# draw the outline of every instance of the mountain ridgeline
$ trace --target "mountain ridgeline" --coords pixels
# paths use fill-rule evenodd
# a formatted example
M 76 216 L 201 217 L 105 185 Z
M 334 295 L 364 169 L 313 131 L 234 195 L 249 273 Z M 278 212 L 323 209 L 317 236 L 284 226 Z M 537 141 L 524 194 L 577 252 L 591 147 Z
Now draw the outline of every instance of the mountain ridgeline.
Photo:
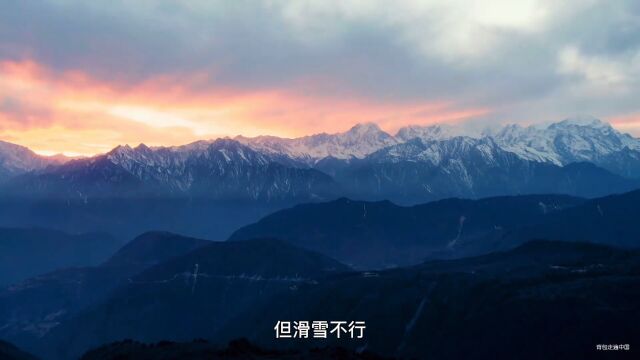
M 14 327 L 10 339 L 17 344 L 38 353 L 61 359 L 76 358 L 92 347 L 126 338 L 133 338 L 144 341 L 159 341 L 165 339 L 189 341 L 195 338 L 209 338 L 246 310 L 270 299 L 276 294 L 295 291 L 300 286 L 307 283 L 314 284 L 321 278 L 350 271 L 349 267 L 318 253 L 305 250 L 275 239 L 255 239 L 244 242 L 213 242 L 173 256 L 155 264 L 132 270 L 128 261 L 118 267 L 112 260 L 90 271 L 108 279 L 108 289 L 100 291 L 103 296 L 91 302 L 91 306 L 77 306 L 62 314 L 55 324 L 38 333 L 25 333 L 26 325 Z M 175 245 L 177 241 L 185 240 L 193 244 L 193 240 L 175 235 L 170 239 L 151 234 L 157 250 L 169 241 Z M 59 291 L 66 288 L 64 277 L 60 277 L 45 288 Z M 144 239 L 136 239 L 133 248 L 149 253 Z M 48 319 L 35 317 L 23 320 L 43 323 Z M 140 256 L 131 256 L 131 249 L 122 249 L 127 258 Z M 86 293 L 84 299 L 77 298 L 74 304 L 79 304 L 91 294 Z M 6 297 L 15 301 L 17 294 L 9 293 Z M 10 323 L 15 320 L 15 315 L 4 318 Z M 23 307 L 22 313 L 34 311 Z M 31 289 L 22 290 L 24 296 Z M 69 297 L 75 293 L 68 290 Z M 122 253 L 113 259 L 122 258 Z M 114 273 L 114 267 L 121 272 Z
M 213 242 L 162 232 L 149 232 L 135 238 L 99 265 L 57 270 L 22 281 L 0 291 L 0 337 L 49 360 L 77 358 L 93 347 L 101 347 L 86 356 L 133 353 L 157 356 L 155 348 L 122 339 L 147 342 L 178 341 L 182 344 L 160 343 L 176 351 L 212 351 L 239 337 L 275 352 L 313 353 L 312 347 L 346 348 L 354 352 L 370 351 L 381 356 L 415 358 L 426 352 L 439 359 L 472 358 L 541 358 L 544 354 L 532 337 L 553 347 L 552 357 L 591 357 L 595 343 L 634 343 L 639 312 L 640 226 L 635 220 L 640 204 L 640 191 L 591 199 L 559 195 L 534 195 L 499 197 L 476 200 L 447 199 L 415 206 L 399 206 L 388 201 L 368 202 L 345 199 L 300 205 L 273 214 L 238 231 L 226 242 Z M 364 340 L 337 339 L 300 341 L 274 340 L 273 328 L 277 321 L 308 320 L 364 320 L 367 326 Z M 188 343 L 201 337 L 211 343 Z
M 365 201 L 388 200 L 401 205 L 410 205 L 454 197 L 473 199 L 494 196 L 537 194 L 559 194 L 590 198 L 625 192 L 640 188 L 640 140 L 619 132 L 607 124 L 593 118 L 576 118 L 562 121 L 545 127 L 523 127 L 512 125 L 482 132 L 470 132 L 458 127 L 442 125 L 404 127 L 392 136 L 373 124 L 360 124 L 343 133 L 314 135 L 291 139 L 269 136 L 224 138 L 171 147 L 119 146 L 107 153 L 87 158 L 54 160 L 36 155 L 25 148 L 5 143 L 0 148 L 0 187 L 0 226 L 13 227 L 41 226 L 73 233 L 99 231 L 111 233 L 120 240 L 128 239 L 148 230 L 159 230 L 216 240 L 226 239 L 235 229 L 256 221 L 269 213 L 303 203 L 328 201 L 343 197 Z
M 246 313 L 220 333 L 221 340 L 243 336 L 262 346 L 285 348 L 341 345 L 354 349 L 364 349 L 380 355 L 402 358 L 469 359 L 536 359 L 597 358 L 596 343 L 637 344 L 637 323 L 640 319 L 640 308 L 637 301 L 640 297 L 640 253 L 636 250 L 621 250 L 595 244 L 534 241 L 509 251 L 465 259 L 429 262 L 414 267 L 376 272 L 348 273 L 299 287 L 296 292 L 284 293 Z M 365 339 L 336 339 L 304 341 L 297 339 L 274 339 L 272 325 L 282 319 L 311 319 L 320 317 L 334 319 L 357 319 L 367 322 Z M 631 354 L 638 352 L 631 346 Z
M 43 318 L 49 325 L 26 337 L 3 336 L 31 352 L 52 359 L 76 358 L 90 349 L 108 343 L 130 339 L 151 343 L 163 340 L 180 341 L 182 345 L 164 341 L 156 345 L 188 355 L 221 347 L 230 340 L 243 337 L 275 354 L 292 352 L 314 353 L 313 348 L 343 347 L 359 353 L 363 350 L 388 357 L 421 358 L 426 352 L 437 359 L 482 358 L 512 359 L 514 354 L 526 359 L 579 357 L 589 359 L 598 343 L 634 343 L 637 334 L 640 256 L 638 251 L 578 242 L 531 241 L 508 251 L 454 260 L 427 261 L 416 266 L 379 271 L 354 272 L 347 267 L 318 253 L 307 251 L 273 239 L 258 239 L 248 241 L 207 244 L 141 269 L 136 274 L 122 275 L 120 284 L 97 299 L 55 319 Z M 365 338 L 361 339 L 274 339 L 274 323 L 305 319 L 358 319 L 366 322 Z M 125 341 L 88 353 L 86 359 L 101 355 L 109 359 L 132 352 L 155 359 L 162 355 L 157 348 Z M 62 286 L 70 281 L 60 278 L 53 286 Z M 25 333 L 34 327 L 22 326 L 14 328 Z M 549 347 L 541 350 L 538 341 L 546 343 Z M 207 339 L 212 345 L 204 341 L 188 343 L 194 339 Z M 184 238 L 187 250 L 194 243 Z M 93 269 L 106 272 L 104 265 Z
M 510 231 L 525 226 L 539 223 L 559 211 L 583 203 L 583 199 L 560 195 L 531 195 L 529 196 L 500 197 L 477 200 L 449 199 L 407 207 L 396 205 L 388 201 L 374 202 L 355 201 L 344 198 L 325 203 L 303 204 L 271 214 L 257 222 L 239 229 L 228 239 L 232 241 L 264 237 L 276 237 L 300 246 L 324 253 L 357 268 L 364 269 L 404 266 L 422 262 L 431 257 L 453 257 L 472 252 L 477 253 L 484 249 L 492 251 L 492 246 Z
M 371 358 L 382 357 L 454 359 L 507 359 L 592 357 L 595 344 L 628 344 L 635 350 L 640 310 L 640 240 L 639 140 L 592 118 L 578 118 L 542 127 L 509 126 L 476 134 L 451 126 L 405 127 L 392 136 L 372 124 L 360 124 L 341 134 L 320 134 L 294 139 L 271 137 L 220 139 L 173 147 L 120 146 L 105 154 L 77 160 L 41 157 L 25 148 L 0 142 L 0 227 L 0 316 L 0 338 L 45 359 L 142 357 L 153 359 L 172 354 L 179 357 L 296 358 Z M 364 339 L 274 340 L 275 322 L 299 320 L 367 321 Z M 13 345 L 0 341 L 0 357 L 33 358 Z M 121 247 L 124 238 L 133 240 Z
M 0 190 L 3 196 L 42 199 L 79 199 L 87 201 L 98 198 L 202 198 L 222 201 L 283 202 L 299 202 L 331 199 L 342 196 L 367 200 L 384 199 L 406 204 L 417 203 L 451 197 L 476 198 L 501 195 L 544 193 L 559 193 L 577 196 L 592 197 L 632 190 L 640 185 L 640 140 L 619 132 L 599 120 L 581 118 L 562 121 L 544 128 L 510 126 L 475 134 L 442 125 L 402 128 L 394 137 L 372 124 L 358 124 L 345 133 L 315 135 L 294 139 L 284 139 L 271 136 L 226 138 L 173 147 L 119 146 L 106 154 L 43 167 L 34 167 L 5 181 Z
M 60 324 L 70 319 L 85 308 L 104 301 L 114 289 L 129 284 L 129 278 L 148 268 L 212 243 L 209 241 L 160 232 L 148 232 L 137 237 L 123 247 L 105 261 L 97 265 L 65 267 L 44 273 L 34 277 L 14 284 L 0 292 L 0 338 L 10 339 L 15 343 L 31 348 L 37 347 L 39 340 Z
M 588 200 L 560 195 L 537 195 L 489 198 L 477 200 L 449 199 L 408 207 L 399 206 L 387 201 L 379 202 L 366 202 L 341 199 L 332 202 L 300 205 L 273 213 L 257 222 L 237 230 L 229 239 L 235 241 L 260 237 L 278 237 L 299 246 L 324 253 L 356 268 L 365 269 L 412 265 L 431 258 L 457 258 L 510 249 L 532 239 L 548 239 L 597 243 L 626 248 L 640 248 L 640 228 L 635 215 L 640 213 L 640 190 Z

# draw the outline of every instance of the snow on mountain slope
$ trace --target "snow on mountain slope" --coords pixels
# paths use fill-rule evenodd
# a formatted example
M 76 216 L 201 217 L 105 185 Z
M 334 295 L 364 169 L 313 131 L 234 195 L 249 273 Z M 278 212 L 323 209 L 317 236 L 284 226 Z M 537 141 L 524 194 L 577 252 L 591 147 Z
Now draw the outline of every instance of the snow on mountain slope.
M 321 197 L 324 191 L 333 185 L 331 178 L 315 169 L 290 167 L 274 160 L 268 155 L 254 150 L 231 139 L 218 139 L 205 146 L 201 144 L 182 147 L 148 147 L 142 144 L 133 148 L 127 145 L 116 147 L 107 154 L 73 161 L 38 172 L 22 176 L 7 183 L 3 191 L 17 194 L 66 196 L 83 197 L 119 195 L 146 196 L 158 195 L 199 196 L 215 199 L 241 199 L 272 200 Z
M 441 165 L 444 160 L 458 159 L 467 158 L 473 155 L 481 158 L 484 163 L 494 163 L 497 152 L 502 152 L 502 149 L 490 138 L 475 139 L 470 137 L 462 136 L 458 136 L 444 140 L 424 140 L 420 138 L 415 138 L 403 143 L 388 147 L 380 150 L 365 158 L 370 161 L 379 163 L 386 162 L 394 163 L 403 161 L 418 162 L 427 162 L 436 166 Z
M 509 125 L 494 133 L 487 133 L 486 135 L 494 138 L 497 143 L 504 149 L 515 153 L 522 158 L 542 162 L 549 162 L 559 165 L 565 165 L 569 163 L 585 161 L 598 163 L 602 158 L 610 154 L 627 149 L 636 151 L 640 149 L 640 140 L 634 138 L 629 135 L 618 132 L 608 124 L 591 117 L 580 117 L 566 120 L 544 127 Z
M 85 164 L 99 168 L 100 161 L 118 171 L 120 175 L 129 174 L 146 183 L 155 183 L 180 192 L 192 187 L 196 169 L 207 169 L 210 175 L 216 172 L 221 177 L 225 168 L 240 175 L 242 167 L 265 168 L 271 164 L 300 169 L 321 168 L 333 159 L 339 161 L 339 166 L 347 166 L 350 161 L 371 157 L 378 162 L 428 162 L 435 165 L 440 164 L 443 158 L 454 160 L 468 155 L 472 147 L 475 155 L 485 157 L 488 162 L 498 149 L 513 154 L 520 159 L 563 166 L 575 162 L 590 162 L 622 176 L 640 177 L 640 140 L 616 130 L 606 123 L 592 117 L 582 116 L 545 126 L 531 126 L 509 125 L 480 132 L 471 131 L 462 126 L 452 125 L 411 126 L 403 127 L 393 136 L 383 131 L 374 123 L 357 124 L 346 132 L 334 134 L 324 133 L 291 139 L 272 136 L 247 137 L 239 136 L 232 139 L 203 140 L 180 146 L 164 147 L 148 147 L 142 144 L 134 148 L 127 145 L 117 147 L 108 153 L 74 163 L 66 169 L 79 169 Z M 41 157 L 21 146 L 0 141 L 0 181 L 33 170 L 40 170 L 55 162 L 50 158 Z
M 287 139 L 270 136 L 264 136 L 252 138 L 235 137 L 239 141 L 258 151 L 270 154 L 277 154 L 301 161 L 310 166 L 327 157 L 339 159 L 363 158 L 379 150 L 398 144 L 406 143 L 417 138 L 427 142 L 441 142 L 445 147 L 449 140 L 462 136 L 468 140 L 491 138 L 502 150 L 514 153 L 522 159 L 559 165 L 585 161 L 594 163 L 625 175 L 634 174 L 640 171 L 640 162 L 630 168 L 623 163 L 640 159 L 640 140 L 616 130 L 608 124 L 590 116 L 581 116 L 568 119 L 546 126 L 531 126 L 525 127 L 515 124 L 479 131 L 456 125 L 440 124 L 425 126 L 410 125 L 402 128 L 393 136 L 383 131 L 375 124 L 358 124 L 345 133 L 333 134 L 320 134 L 294 139 Z M 389 155 L 396 158 L 408 149 L 400 147 L 393 150 Z M 429 156 L 425 153 L 422 157 L 431 161 L 435 155 Z M 420 161 L 415 156 L 412 161 Z M 439 146 L 433 143 L 432 147 Z
M 58 157 L 47 157 L 38 155 L 26 147 L 3 141 L 0 141 L 0 181 L 8 178 L 17 175 L 30 171 L 41 169 L 51 164 L 58 164 L 64 162 L 67 158 L 56 156 Z
M 428 141 L 433 140 L 447 140 L 455 137 L 464 136 L 473 138 L 477 138 L 481 137 L 481 134 L 477 132 L 460 126 L 445 124 L 436 124 L 427 126 L 411 125 L 400 128 L 395 136 L 396 139 L 400 142 L 405 142 L 417 138 Z
M 376 124 L 370 123 L 356 125 L 344 133 L 332 134 L 323 133 L 292 139 L 280 138 L 272 136 L 264 136 L 249 138 L 239 136 L 234 139 L 256 150 L 272 154 L 283 154 L 311 165 L 318 160 L 328 157 L 332 157 L 340 159 L 361 158 L 379 149 L 398 143 L 398 139 L 383 131 Z

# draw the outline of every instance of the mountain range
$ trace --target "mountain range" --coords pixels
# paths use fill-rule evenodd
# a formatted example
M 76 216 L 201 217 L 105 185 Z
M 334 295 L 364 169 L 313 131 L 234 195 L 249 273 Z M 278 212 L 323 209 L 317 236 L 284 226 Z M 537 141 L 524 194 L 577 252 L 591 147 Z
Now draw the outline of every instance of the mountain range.
M 640 191 L 589 199 L 560 195 L 511 196 L 480 199 L 447 199 L 414 206 L 399 206 L 388 201 L 368 202 L 345 199 L 300 205 L 277 212 L 234 233 L 228 241 L 214 242 L 163 232 L 149 232 L 137 237 L 98 265 L 63 268 L 20 281 L 0 291 L 0 337 L 47 359 L 75 358 L 95 346 L 130 338 L 147 342 L 207 339 L 219 345 L 243 336 L 265 348 L 298 348 L 343 346 L 359 352 L 365 349 L 384 356 L 418 357 L 425 352 L 425 339 L 433 339 L 426 349 L 440 359 L 458 358 L 467 352 L 473 358 L 510 358 L 522 348 L 529 359 L 541 357 L 531 336 L 558 347 L 553 353 L 587 355 L 596 342 L 633 343 L 637 313 L 640 227 L 634 217 L 640 210 Z M 366 320 L 367 341 L 321 341 L 297 342 L 273 341 L 273 326 L 277 320 L 324 319 Z M 502 339 L 510 345 L 493 353 Z M 113 349 L 127 352 L 119 345 Z
M 305 348 L 340 345 L 398 358 L 471 359 L 535 359 L 598 358 L 597 344 L 606 343 L 634 344 L 637 340 L 637 323 L 640 319 L 640 311 L 637 300 L 640 296 L 639 251 L 623 250 L 601 245 L 538 240 L 526 243 L 509 251 L 455 260 L 431 261 L 413 267 L 375 272 L 346 273 L 301 286 L 294 292 L 285 292 L 251 309 L 219 333 L 219 341 L 242 336 L 262 346 L 281 348 Z M 319 317 L 338 319 L 358 319 L 366 322 L 366 339 L 332 339 L 303 342 L 298 339 L 274 339 L 272 325 L 281 319 L 305 319 Z M 623 355 L 635 356 L 632 348 Z
M 26 147 L 14 144 L 4 141 L 0 141 L 0 182 L 4 181 L 15 176 L 36 170 L 40 170 L 50 165 L 62 164 L 69 159 L 63 155 L 51 156 L 40 156 Z
M 104 300 L 114 288 L 128 284 L 129 277 L 157 264 L 211 243 L 205 240 L 191 238 L 163 232 L 147 232 L 137 237 L 118 250 L 104 261 L 86 266 L 75 264 L 60 265 L 24 281 L 18 281 L 0 292 L 0 338 L 11 338 L 14 342 L 31 344 L 34 339 L 39 339 L 63 322 L 71 318 L 86 307 Z
M 315 283 L 317 279 L 351 270 L 346 266 L 319 253 L 302 249 L 276 239 L 256 239 L 240 242 L 210 242 L 164 233 L 148 233 L 137 238 L 100 266 L 60 270 L 15 285 L 0 293 L 0 336 L 37 353 L 60 359 L 76 358 L 89 348 L 128 337 L 146 341 L 158 341 L 171 338 L 186 341 L 211 335 L 250 307 L 281 292 L 293 291 L 304 283 Z
M 304 352 L 316 347 L 341 346 L 359 352 L 366 350 L 384 356 L 419 359 L 426 351 L 438 359 L 473 358 L 511 359 L 516 353 L 527 359 L 537 359 L 550 352 L 531 341 L 532 337 L 550 345 L 557 356 L 588 358 L 593 354 L 593 343 L 634 343 L 638 318 L 638 292 L 640 255 L 639 251 L 586 243 L 537 240 L 528 242 L 510 250 L 461 259 L 428 261 L 415 266 L 379 271 L 354 271 L 327 257 L 270 238 L 201 245 L 191 239 L 172 236 L 172 242 L 186 241 L 182 251 L 131 273 L 110 277 L 107 264 L 91 269 L 111 280 L 108 291 L 101 291 L 99 297 L 91 299 L 89 289 L 100 284 L 100 276 L 88 277 L 94 285 L 71 284 L 83 278 L 61 274 L 47 287 L 46 282 L 22 287 L 15 293 L 4 293 L 2 302 L 32 299 L 11 308 L 37 312 L 34 293 L 42 295 L 68 294 L 60 301 L 49 295 L 42 303 L 48 311 L 66 303 L 74 287 L 91 300 L 69 313 L 41 314 L 42 333 L 31 333 L 31 337 L 4 336 L 30 352 L 52 359 L 76 358 L 91 348 L 105 343 L 132 338 L 147 342 L 206 339 L 219 346 L 232 339 L 243 337 L 268 349 L 295 349 Z M 365 320 L 365 339 L 306 339 L 274 339 L 273 326 L 278 320 L 325 319 Z M 144 246 L 135 245 L 126 252 L 140 259 L 152 248 L 159 249 L 170 236 L 166 234 L 148 234 Z M 118 353 L 134 350 L 126 345 L 130 340 L 110 348 Z M 199 341 L 200 345 L 184 343 L 182 351 L 197 351 L 206 341 Z M 148 247 L 153 238 L 158 241 L 155 247 Z M 23 326 L 14 328 L 23 332 L 31 327 Z M 110 351 L 108 347 L 100 350 L 107 357 Z M 16 317 L 3 315 L 3 322 Z
M 270 202 L 288 201 L 299 202 L 322 200 L 345 196 L 367 200 L 386 199 L 403 203 L 416 203 L 450 197 L 476 198 L 489 196 L 537 193 L 560 193 L 590 197 L 632 190 L 640 185 L 640 140 L 619 132 L 600 120 L 583 117 L 566 120 L 543 127 L 510 125 L 474 134 L 446 125 L 404 127 L 392 136 L 371 123 L 356 125 L 345 133 L 315 135 L 292 139 L 271 136 L 226 138 L 171 147 L 119 146 L 105 154 L 53 164 L 24 149 L 17 151 L 6 144 L 0 148 L 0 159 L 11 159 L 0 163 L 5 179 L 0 191 L 5 197 L 84 199 L 119 197 L 182 197 Z
M 119 146 L 104 154 L 78 159 L 39 156 L 26 148 L 0 142 L 0 283 L 0 313 L 0 337 L 47 359 L 77 358 L 92 347 L 120 341 L 87 354 L 88 358 L 118 353 L 155 354 L 154 347 L 122 340 L 128 338 L 149 342 L 169 340 L 183 343 L 158 343 L 179 353 L 210 352 L 236 337 L 244 337 L 275 354 L 315 354 L 311 347 L 348 347 L 347 355 L 370 351 L 380 355 L 416 358 L 428 353 L 437 358 L 541 358 L 545 348 L 531 339 L 552 347 L 558 357 L 590 357 L 595 343 L 632 343 L 638 316 L 639 227 L 635 214 L 640 213 L 640 141 L 594 118 L 580 117 L 545 126 L 508 126 L 476 132 L 453 126 L 408 126 L 391 135 L 374 124 L 360 124 L 345 132 L 287 139 L 270 136 L 223 138 L 170 147 Z M 367 336 L 365 341 L 273 342 L 273 326 L 277 320 L 367 320 Z M 0 342 L 0 354 L 30 358 L 11 345 Z M 249 354 L 263 353 L 242 341 Z
M 272 237 L 282 239 L 299 246 L 323 253 L 361 270 L 412 265 L 434 257 L 454 257 L 472 243 L 479 247 L 480 243 L 487 247 L 513 229 L 539 223 L 562 210 L 583 204 L 584 199 L 560 195 L 531 195 L 529 196 L 499 197 L 476 200 L 448 199 L 407 207 L 394 204 L 388 201 L 373 202 L 357 201 L 344 198 L 329 202 L 310 204 L 302 204 L 270 214 L 257 222 L 238 229 L 228 240 L 235 241 L 263 237 Z
M 532 239 L 549 239 L 598 243 L 625 248 L 640 248 L 640 228 L 634 215 L 640 212 L 640 189 L 627 193 L 588 200 L 561 195 L 535 195 L 487 198 L 478 200 L 448 199 L 412 206 L 398 206 L 388 201 L 368 202 L 343 199 L 325 203 L 303 204 L 276 212 L 255 223 L 238 229 L 228 240 L 235 241 L 261 237 L 277 237 L 304 248 L 324 253 L 360 270 L 412 265 L 430 259 L 460 258 L 510 249 Z

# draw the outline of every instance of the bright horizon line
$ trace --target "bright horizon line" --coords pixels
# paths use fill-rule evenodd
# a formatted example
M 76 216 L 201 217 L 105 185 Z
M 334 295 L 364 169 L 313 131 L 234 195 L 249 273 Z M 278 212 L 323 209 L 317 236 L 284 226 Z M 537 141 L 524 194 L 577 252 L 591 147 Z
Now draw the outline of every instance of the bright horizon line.
M 552 124 L 567 120 L 583 117 L 583 114 L 571 117 L 566 117 L 561 120 L 537 123 L 521 124 L 516 122 L 497 124 L 487 124 L 474 128 L 469 125 L 470 120 L 452 124 L 444 122 L 430 124 L 426 125 L 414 124 L 409 124 L 401 127 L 394 132 L 383 129 L 379 124 L 374 121 L 359 122 L 354 124 L 344 131 L 332 132 L 317 132 L 296 137 L 289 137 L 270 134 L 265 134 L 253 136 L 246 136 L 241 134 L 229 135 L 214 135 L 187 142 L 172 144 L 165 144 L 159 145 L 140 142 L 136 144 L 124 143 L 119 143 L 114 145 L 103 151 L 99 151 L 91 153 L 82 153 L 70 151 L 40 150 L 35 150 L 16 142 L 1 140 L 11 143 L 22 146 L 41 156 L 48 157 L 64 156 L 71 158 L 88 158 L 104 154 L 120 146 L 128 146 L 133 148 L 142 145 L 152 147 L 176 147 L 188 145 L 200 141 L 214 141 L 220 139 L 233 139 L 237 137 L 256 138 L 266 136 L 274 137 L 282 139 L 296 139 L 323 134 L 336 135 L 345 133 L 359 125 L 374 125 L 384 132 L 395 137 L 402 128 L 413 127 L 420 127 L 425 128 L 439 126 L 454 128 L 466 129 L 471 132 L 480 132 L 484 130 L 500 128 L 507 126 L 516 125 L 524 128 L 532 126 L 537 127 L 546 127 Z M 618 131 L 625 133 L 623 128 L 634 128 L 639 124 L 626 122 L 620 123 L 611 122 L 598 118 L 587 115 L 584 117 L 591 117 L 609 125 Z M 633 134 L 626 133 L 636 138 Z

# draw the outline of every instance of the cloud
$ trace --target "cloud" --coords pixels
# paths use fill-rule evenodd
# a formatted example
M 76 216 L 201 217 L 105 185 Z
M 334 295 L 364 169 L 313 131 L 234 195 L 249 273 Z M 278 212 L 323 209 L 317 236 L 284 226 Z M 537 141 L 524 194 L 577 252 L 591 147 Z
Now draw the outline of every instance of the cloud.
M 82 115 L 150 129 L 141 140 L 164 141 L 166 129 L 181 129 L 182 140 L 219 133 L 224 134 L 269 132 L 289 136 L 318 131 L 341 131 L 358 121 L 377 121 L 392 130 L 410 121 L 420 123 L 469 120 L 486 123 L 553 121 L 581 112 L 612 119 L 638 113 L 640 30 L 640 7 L 636 1 L 575 0 L 571 1 L 531 0 L 515 1 L 499 0 L 402 1 L 362 0 L 287 1 L 157 0 L 124 1 L 24 0 L 0 3 L 0 62 L 25 66 L 16 76 L 0 78 L 0 92 L 20 107 L 20 112 L 1 110 L 5 125 L 10 120 L 43 128 L 55 125 L 72 132 L 79 120 L 64 120 Z M 39 71 L 37 82 L 29 72 Z M 120 141 L 131 137 L 109 138 Z
M 558 71 L 562 74 L 573 76 L 575 81 L 580 89 L 593 94 L 602 96 L 612 92 L 619 94 L 624 94 L 630 92 L 637 83 L 640 76 L 640 49 L 636 52 L 628 56 L 615 57 L 598 55 L 594 56 L 589 56 L 584 54 L 576 47 L 570 46 L 565 48 L 560 52 L 558 60 Z

